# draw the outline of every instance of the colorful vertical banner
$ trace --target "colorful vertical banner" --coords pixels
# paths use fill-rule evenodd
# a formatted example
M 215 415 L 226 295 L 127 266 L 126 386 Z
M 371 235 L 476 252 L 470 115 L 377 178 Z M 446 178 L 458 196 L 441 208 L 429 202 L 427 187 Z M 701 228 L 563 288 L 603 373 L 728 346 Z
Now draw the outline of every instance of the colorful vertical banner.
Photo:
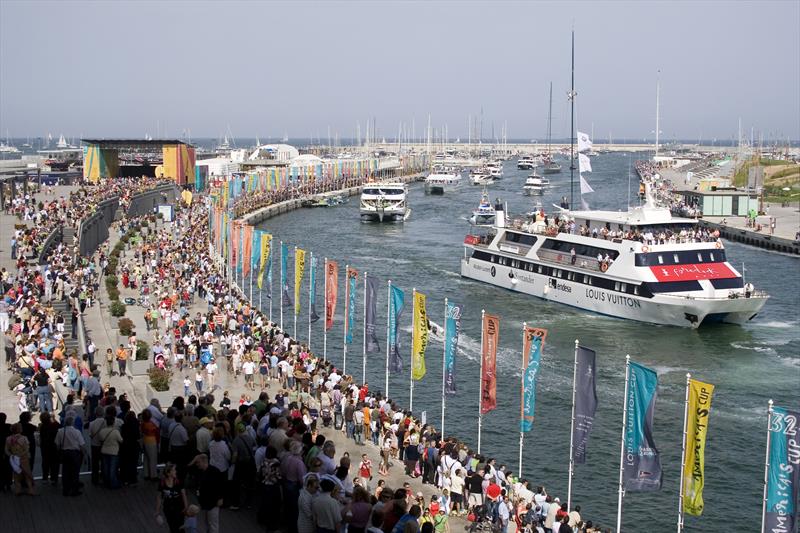
M 800 427 L 800 412 L 774 406 L 771 413 L 769 423 L 769 444 L 767 452 L 768 461 L 765 514 L 761 531 L 794 533 L 800 522 L 800 513 L 798 509 L 798 489 L 800 485 L 800 444 L 798 440 L 798 431 Z
M 232 227 L 232 237 L 230 243 L 231 251 L 230 258 L 232 267 L 236 268 L 238 264 L 238 257 L 239 253 L 237 248 L 240 243 L 240 227 L 237 222 L 233 221 L 231 225 Z
M 306 252 L 303 249 L 295 248 L 295 281 L 294 285 L 295 311 L 295 315 L 300 315 L 300 291 L 302 282 L 305 272 L 305 256 Z
M 252 262 L 252 250 L 254 227 L 251 225 L 245 225 L 242 234 L 243 243 L 242 250 L 242 271 L 244 276 L 248 276 Z
M 318 258 L 312 253 L 310 263 L 310 292 L 309 296 L 310 316 L 309 320 L 313 323 L 320 319 L 316 310 L 316 273 Z
M 426 296 L 419 292 L 415 292 L 413 306 L 414 310 L 413 323 L 412 354 L 412 378 L 416 380 L 422 379 L 426 373 L 425 360 L 425 353 L 428 342 L 428 322 L 426 308 Z
M 358 273 L 357 269 L 347 266 L 346 271 L 345 302 L 345 343 L 352 344 L 353 340 L 353 333 L 355 317 L 356 297 L 356 292 Z
M 499 342 L 499 317 L 488 314 L 484 314 L 482 329 L 482 336 L 483 340 L 481 349 L 482 367 L 482 374 L 480 377 L 480 396 L 481 400 L 480 409 L 481 414 L 485 414 L 496 408 L 496 355 Z
M 402 370 L 403 365 L 400 350 L 399 322 L 404 306 L 404 292 L 394 285 L 390 285 L 389 318 L 388 316 L 389 328 L 389 332 L 387 342 L 389 343 L 390 355 L 390 370 L 393 372 L 398 372 Z
M 704 506 L 703 496 L 704 478 L 704 456 L 707 431 L 714 385 L 690 379 L 688 385 L 688 401 L 685 434 L 686 442 L 686 452 L 684 466 L 684 483 L 682 488 L 683 502 L 683 512 L 699 517 L 702 513 Z
M 588 441 L 593 425 L 597 404 L 596 383 L 595 379 L 596 371 L 595 363 L 596 359 L 595 351 L 578 345 L 576 356 L 577 366 L 575 373 L 575 417 L 573 431 L 573 463 L 578 464 L 584 464 L 586 459 L 586 452 Z
M 255 275 L 259 269 L 259 263 L 261 256 L 261 236 L 264 232 L 260 230 L 254 230 L 252 237 L 252 241 L 251 260 L 250 269 Z
M 325 284 L 326 289 L 325 300 L 325 331 L 332 329 L 338 294 L 338 263 L 335 261 L 326 261 L 325 270 L 326 281 Z
M 658 377 L 655 371 L 630 361 L 628 392 L 626 400 L 627 416 L 624 437 L 623 486 L 626 491 L 651 491 L 660 490 L 662 481 L 662 472 L 659 453 L 655 445 L 653 436 L 654 409 L 657 396 Z
M 520 432 L 529 432 L 533 427 L 535 408 L 535 397 L 536 379 L 540 365 L 543 348 L 547 334 L 547 330 L 526 325 L 523 332 L 523 351 L 522 370 L 523 378 L 521 394 L 521 407 Z
M 272 235 L 267 233 L 261 233 L 260 238 L 260 246 L 261 254 L 259 266 L 259 271 L 257 283 L 258 288 L 261 289 L 263 285 L 263 280 L 265 271 L 271 270 L 271 256 L 270 251 Z
M 455 378 L 455 362 L 458 344 L 460 329 L 460 320 L 463 310 L 462 306 L 448 302 L 446 308 L 444 330 L 444 370 L 445 394 L 452 395 L 456 393 Z
M 365 274 L 365 284 L 366 288 L 365 301 L 365 321 L 366 351 L 369 353 L 375 353 L 380 351 L 376 328 L 377 302 L 377 289 L 378 279 L 374 276 Z
M 289 256 L 288 245 L 285 243 L 281 243 L 281 281 L 282 301 L 282 305 L 289 308 L 292 304 L 289 293 L 288 278 L 288 254 Z

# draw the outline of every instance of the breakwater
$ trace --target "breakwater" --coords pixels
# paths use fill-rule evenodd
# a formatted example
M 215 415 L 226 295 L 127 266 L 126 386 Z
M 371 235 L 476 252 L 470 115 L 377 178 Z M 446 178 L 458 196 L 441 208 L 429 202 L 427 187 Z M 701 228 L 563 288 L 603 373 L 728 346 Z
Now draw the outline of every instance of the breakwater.
M 752 230 L 733 227 L 703 220 L 700 220 L 699 225 L 710 229 L 715 229 L 719 231 L 722 238 L 728 240 L 768 250 L 787 254 L 791 255 L 800 256 L 800 242 L 777 236 L 752 231 Z

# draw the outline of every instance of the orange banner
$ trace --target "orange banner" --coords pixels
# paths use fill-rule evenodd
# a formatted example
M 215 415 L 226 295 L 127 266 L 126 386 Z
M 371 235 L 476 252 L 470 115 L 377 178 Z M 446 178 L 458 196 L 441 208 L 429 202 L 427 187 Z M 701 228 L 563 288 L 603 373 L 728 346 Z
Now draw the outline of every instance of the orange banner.
M 232 226 L 232 238 L 230 246 L 231 246 L 231 266 L 236 267 L 237 263 L 237 259 L 239 251 L 238 248 L 240 240 L 240 225 L 235 221 Z
M 246 225 L 244 227 L 243 258 L 242 256 L 243 264 L 243 276 L 248 276 L 250 269 L 252 260 L 251 256 L 252 250 L 252 244 L 254 229 L 253 225 Z
M 483 414 L 495 409 L 497 404 L 496 393 L 496 363 L 497 347 L 499 343 L 499 317 L 494 315 L 484 314 L 482 329 L 482 346 L 481 355 L 482 359 L 481 392 L 480 396 L 481 400 L 480 411 Z
M 326 261 L 325 266 L 325 288 L 326 292 L 325 297 L 325 330 L 331 329 L 333 325 L 333 320 L 335 312 L 338 293 L 338 265 L 336 261 Z

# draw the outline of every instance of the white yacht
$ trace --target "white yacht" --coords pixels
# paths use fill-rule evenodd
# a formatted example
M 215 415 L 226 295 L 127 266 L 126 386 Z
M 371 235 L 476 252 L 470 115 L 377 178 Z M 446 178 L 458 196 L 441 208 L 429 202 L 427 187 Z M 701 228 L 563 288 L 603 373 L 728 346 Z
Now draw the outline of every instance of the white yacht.
M 550 185 L 550 181 L 546 178 L 542 178 L 534 173 L 528 176 L 523 186 L 523 194 L 528 196 L 533 195 L 542 195 L 545 189 Z
M 478 208 L 474 210 L 469 220 L 470 224 L 474 226 L 494 226 L 496 215 L 496 211 L 490 202 L 487 190 L 484 188 Z
M 453 170 L 445 169 L 436 169 L 426 177 L 424 184 L 426 192 L 430 194 L 443 194 L 447 191 L 453 190 L 459 187 L 462 180 L 461 175 Z
M 490 176 L 488 169 L 484 167 L 480 167 L 470 171 L 470 183 L 473 185 L 485 186 L 495 182 L 495 179 Z
M 498 179 L 502 178 L 503 174 L 503 162 L 500 160 L 496 160 L 487 164 L 487 166 L 489 173 L 492 178 Z
M 607 315 L 656 324 L 696 328 L 702 324 L 721 322 L 741 324 L 755 317 L 770 297 L 765 293 L 755 290 L 727 260 L 726 251 L 718 236 L 698 227 L 696 219 L 674 218 L 667 208 L 656 207 L 648 185 L 646 204 L 626 212 L 561 210 L 549 219 L 540 212 L 523 220 L 507 220 L 502 205 L 496 204 L 496 225 L 484 236 L 469 235 L 464 239 L 465 255 L 461 262 L 461 275 L 517 292 Z
M 536 160 L 531 156 L 524 155 L 526 156 L 521 156 L 517 163 L 517 168 L 520 170 L 532 170 L 536 165 Z
M 410 211 L 407 204 L 407 188 L 405 184 L 398 182 L 381 182 L 379 183 L 368 183 L 364 185 L 360 199 L 360 215 L 363 221 L 404 221 Z

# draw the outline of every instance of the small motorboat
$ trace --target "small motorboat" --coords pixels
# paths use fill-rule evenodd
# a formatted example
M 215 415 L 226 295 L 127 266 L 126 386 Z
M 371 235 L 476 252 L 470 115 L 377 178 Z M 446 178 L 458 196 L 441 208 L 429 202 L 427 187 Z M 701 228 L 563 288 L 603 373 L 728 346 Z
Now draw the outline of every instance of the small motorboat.
M 484 188 L 478 208 L 474 210 L 469 220 L 470 224 L 474 226 L 493 226 L 496 218 L 496 211 L 489 200 L 489 196 L 487 190 Z

